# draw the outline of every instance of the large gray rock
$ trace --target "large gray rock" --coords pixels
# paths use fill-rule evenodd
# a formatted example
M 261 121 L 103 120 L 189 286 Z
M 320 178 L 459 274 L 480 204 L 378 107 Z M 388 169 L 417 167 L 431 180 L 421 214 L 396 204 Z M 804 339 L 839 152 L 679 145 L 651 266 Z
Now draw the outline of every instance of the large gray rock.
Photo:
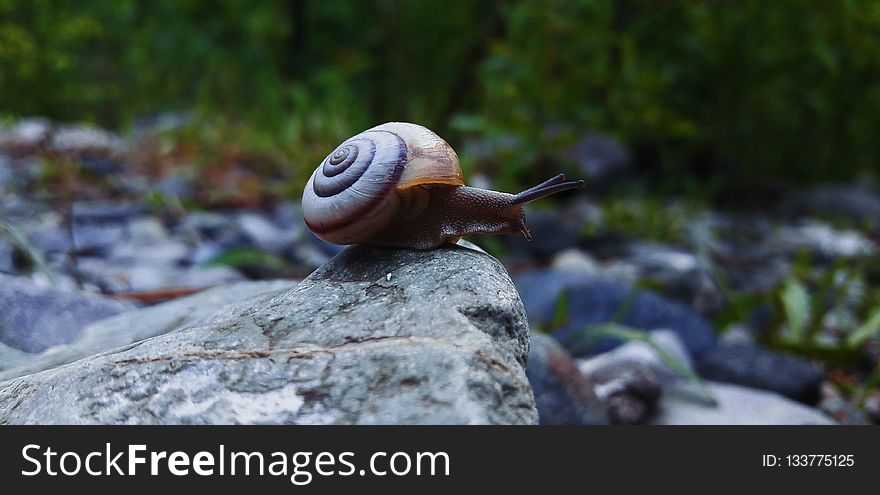
M 298 282 L 287 280 L 272 281 L 256 281 L 240 282 L 213 288 L 193 295 L 154 306 L 121 313 L 90 324 L 71 342 L 51 347 L 40 354 L 24 354 L 25 358 L 0 352 L 0 363 L 7 354 L 11 363 L 16 356 L 15 366 L 9 365 L 6 370 L 0 364 L 0 381 L 56 367 L 86 357 L 170 332 L 192 322 L 211 315 L 227 304 L 241 301 L 264 293 L 294 286 Z
M 295 287 L 226 306 L 210 316 L 155 337 L 50 370 L 0 382 L 0 423 L 537 423 L 537 413 L 524 368 L 529 345 L 528 325 L 521 301 L 503 266 L 489 255 L 457 246 L 425 252 L 357 247 L 348 249 Z
M 76 337 L 87 324 L 133 308 L 131 304 L 77 291 L 67 291 L 51 288 L 41 287 L 24 278 L 4 275 L 0 274 L 0 342 L 17 349 L 33 353 L 40 352 L 51 346 L 69 342 Z

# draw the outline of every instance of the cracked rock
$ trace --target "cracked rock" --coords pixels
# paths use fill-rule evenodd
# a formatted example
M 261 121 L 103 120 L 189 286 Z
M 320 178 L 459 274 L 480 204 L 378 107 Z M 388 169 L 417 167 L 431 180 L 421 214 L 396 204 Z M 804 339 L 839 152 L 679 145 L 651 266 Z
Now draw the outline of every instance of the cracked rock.
M 523 368 L 529 347 L 528 324 L 520 299 L 502 264 L 488 255 L 458 246 L 424 252 L 354 246 L 341 253 L 297 286 L 268 293 L 225 306 L 202 318 L 187 321 L 160 334 L 56 368 L 0 382 L 0 423 L 94 423 L 131 424 L 254 423 L 347 424 L 403 423 L 537 424 L 534 399 Z

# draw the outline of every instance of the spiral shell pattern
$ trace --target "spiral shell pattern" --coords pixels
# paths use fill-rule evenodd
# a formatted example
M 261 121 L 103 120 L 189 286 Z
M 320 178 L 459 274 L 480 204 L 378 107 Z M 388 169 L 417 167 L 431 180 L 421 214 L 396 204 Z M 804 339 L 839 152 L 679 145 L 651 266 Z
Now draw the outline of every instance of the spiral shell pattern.
M 409 123 L 392 122 L 380 125 L 349 138 L 330 153 L 313 173 L 304 190 L 302 203 L 304 220 L 309 228 L 318 236 L 332 243 L 346 244 L 367 242 L 395 219 L 418 214 L 416 203 L 423 206 L 427 203 L 423 186 L 434 184 L 461 185 L 463 181 L 457 155 L 447 143 L 427 128 Z
M 345 141 L 325 158 L 312 175 L 305 188 L 303 196 L 303 213 L 305 221 L 312 231 L 332 242 L 347 243 L 358 242 L 358 234 L 380 226 L 396 210 L 397 196 L 392 192 L 403 173 L 407 158 L 407 145 L 401 137 L 388 131 L 370 130 L 359 134 Z

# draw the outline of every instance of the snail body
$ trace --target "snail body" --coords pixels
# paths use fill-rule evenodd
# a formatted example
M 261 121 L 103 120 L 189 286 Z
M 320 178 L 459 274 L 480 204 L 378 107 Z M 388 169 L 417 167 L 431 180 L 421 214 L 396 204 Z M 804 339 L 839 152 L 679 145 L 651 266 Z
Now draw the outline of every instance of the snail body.
M 305 223 L 318 237 L 335 244 L 365 244 L 423 249 L 431 249 L 447 243 L 454 243 L 464 236 L 474 234 L 499 234 L 522 233 L 526 238 L 532 239 L 524 221 L 524 204 L 559 191 L 583 187 L 583 181 L 565 182 L 562 174 L 518 194 L 512 194 L 465 186 L 457 154 L 444 140 L 425 127 L 415 124 L 394 122 L 376 126 L 346 140 L 327 156 L 310 177 L 303 192 L 302 204 Z

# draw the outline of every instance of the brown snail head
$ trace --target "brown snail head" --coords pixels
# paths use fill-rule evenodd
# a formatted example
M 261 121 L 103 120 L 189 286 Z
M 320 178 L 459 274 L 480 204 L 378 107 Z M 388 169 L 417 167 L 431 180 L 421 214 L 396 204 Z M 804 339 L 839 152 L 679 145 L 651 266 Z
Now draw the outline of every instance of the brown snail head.
M 335 244 L 364 244 L 431 249 L 446 243 L 455 243 L 465 235 L 522 233 L 526 238 L 532 239 L 525 222 L 523 206 L 527 203 L 561 191 L 583 187 L 584 181 L 565 181 L 565 176 L 560 174 L 517 195 L 465 186 L 457 154 L 445 141 L 427 128 L 415 124 L 394 122 L 380 125 L 349 138 L 328 155 L 311 176 L 304 189 L 302 203 L 305 223 L 318 237 Z

